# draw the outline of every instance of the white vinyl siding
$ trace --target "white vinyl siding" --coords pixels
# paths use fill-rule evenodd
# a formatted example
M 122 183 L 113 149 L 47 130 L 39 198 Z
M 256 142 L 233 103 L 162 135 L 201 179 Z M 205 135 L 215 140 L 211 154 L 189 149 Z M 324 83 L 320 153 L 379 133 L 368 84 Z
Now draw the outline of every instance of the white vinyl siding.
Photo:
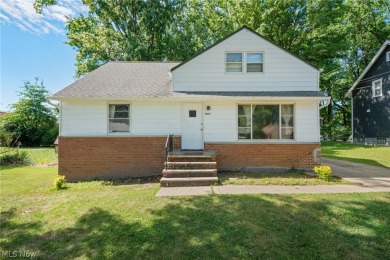
M 107 102 L 62 102 L 60 128 L 61 126 L 61 136 L 86 136 L 107 135 Z
M 132 102 L 132 134 L 137 135 L 157 135 L 180 134 L 181 130 L 180 111 L 180 102 L 167 102 L 145 101 L 138 101 L 136 102 Z
M 318 90 L 318 71 L 314 68 L 285 51 L 277 47 L 273 44 L 244 29 L 198 56 L 193 59 L 172 72 L 172 82 L 174 90 L 181 91 L 314 91 Z M 263 53 L 264 72 L 260 73 L 230 73 L 226 72 L 226 52 L 243 52 L 244 53 L 259 52 Z M 245 55 L 243 55 L 245 65 Z
M 266 104 L 270 105 L 277 104 L 291 104 L 291 102 L 281 101 L 276 100 L 272 101 L 263 101 L 259 100 L 250 102 L 246 102 L 242 100 L 220 101 L 203 101 L 203 138 L 205 142 L 227 143 L 244 142 L 319 142 L 319 126 L 318 101 L 296 101 L 294 104 L 294 140 L 285 140 L 281 139 L 273 140 L 238 140 L 238 115 L 237 106 L 240 104 Z M 165 136 L 169 134 L 181 135 L 181 101 L 164 101 L 146 100 L 144 101 L 129 101 L 125 103 L 131 104 L 130 109 L 130 133 L 124 133 L 123 136 Z M 62 102 L 61 123 L 61 136 L 111 136 L 108 132 L 108 105 L 114 102 L 100 102 Z M 210 110 L 206 110 L 207 106 L 210 106 Z
M 212 101 L 214 102 L 204 102 L 204 109 L 205 113 L 203 118 L 204 126 L 203 130 L 205 142 L 237 142 L 236 133 L 236 116 L 237 112 L 236 107 L 234 101 L 218 102 Z M 208 112 L 205 108 L 210 105 L 210 109 Z
M 320 138 L 319 109 L 318 102 L 312 101 L 308 101 L 304 102 L 297 102 L 295 106 L 295 122 L 294 120 L 295 128 L 295 137 L 296 141 L 301 142 L 319 142 Z

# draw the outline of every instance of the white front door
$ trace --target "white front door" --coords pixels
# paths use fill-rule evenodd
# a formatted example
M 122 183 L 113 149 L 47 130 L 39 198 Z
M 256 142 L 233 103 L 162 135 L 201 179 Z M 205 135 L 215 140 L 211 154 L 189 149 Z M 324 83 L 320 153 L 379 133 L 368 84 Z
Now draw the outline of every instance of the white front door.
M 183 150 L 200 150 L 204 149 L 203 138 L 202 112 L 202 103 L 182 103 L 181 119 L 182 137 L 181 136 L 182 143 L 181 145 Z

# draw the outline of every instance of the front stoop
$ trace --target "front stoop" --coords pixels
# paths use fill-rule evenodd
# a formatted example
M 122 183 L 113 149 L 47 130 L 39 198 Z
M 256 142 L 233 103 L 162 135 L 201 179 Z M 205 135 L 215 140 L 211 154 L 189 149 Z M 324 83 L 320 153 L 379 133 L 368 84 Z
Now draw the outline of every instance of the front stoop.
M 164 163 L 165 168 L 163 171 L 163 177 L 160 181 L 161 187 L 172 187 L 195 186 L 209 186 L 218 183 L 216 157 L 214 152 L 210 151 L 173 151 L 168 157 L 168 161 Z

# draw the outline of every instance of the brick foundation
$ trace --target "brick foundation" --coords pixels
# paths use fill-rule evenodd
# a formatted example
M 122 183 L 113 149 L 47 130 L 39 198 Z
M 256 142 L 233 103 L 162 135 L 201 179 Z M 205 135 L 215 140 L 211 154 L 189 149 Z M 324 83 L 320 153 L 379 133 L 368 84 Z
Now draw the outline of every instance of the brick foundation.
M 59 174 L 65 175 L 68 181 L 73 182 L 83 180 L 90 180 L 96 178 L 109 179 L 116 178 L 120 178 L 132 176 L 137 177 L 144 176 L 161 175 L 165 159 L 165 148 L 166 137 L 60 137 L 58 148 Z M 174 143 L 175 149 L 180 149 L 181 137 L 174 137 Z
M 274 143 L 270 144 L 258 143 L 226 143 L 222 144 L 216 143 L 205 143 L 205 149 L 216 151 L 217 155 L 217 166 L 218 170 L 242 170 L 250 168 L 278 167 L 289 168 L 293 167 L 298 168 L 311 168 L 317 164 L 314 160 L 313 154 L 315 149 L 320 147 L 320 143 L 300 144 L 285 144 L 287 143 L 280 144 Z
M 95 178 L 108 179 L 129 177 L 131 176 L 136 177 L 157 175 L 161 175 L 164 167 L 165 155 L 164 145 L 165 147 L 166 137 L 60 137 L 58 148 L 59 174 L 65 175 L 68 181 L 73 182 L 83 180 L 90 180 Z M 311 168 L 316 164 L 313 157 L 313 153 L 315 149 L 320 147 L 320 143 L 302 144 L 278 144 L 274 143 L 270 144 L 258 143 L 205 143 L 205 150 L 212 150 L 217 152 L 217 166 L 218 170 L 241 170 L 258 167 Z M 174 136 L 174 149 L 180 149 L 181 139 L 179 136 Z

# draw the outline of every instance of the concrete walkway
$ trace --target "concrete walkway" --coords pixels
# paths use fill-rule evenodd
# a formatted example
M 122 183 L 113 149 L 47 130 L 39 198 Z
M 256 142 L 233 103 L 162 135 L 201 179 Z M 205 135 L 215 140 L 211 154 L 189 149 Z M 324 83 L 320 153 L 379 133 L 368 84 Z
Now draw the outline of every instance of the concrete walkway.
M 306 194 L 341 193 L 364 192 L 390 192 L 390 169 L 364 165 L 345 161 L 323 158 L 322 160 L 322 164 L 331 166 L 333 171 L 333 175 L 338 176 L 353 182 L 351 185 L 327 185 L 305 186 L 262 186 L 240 185 L 209 186 L 191 187 L 176 187 L 162 188 L 157 192 L 156 196 L 174 196 L 197 195 L 222 194 Z

